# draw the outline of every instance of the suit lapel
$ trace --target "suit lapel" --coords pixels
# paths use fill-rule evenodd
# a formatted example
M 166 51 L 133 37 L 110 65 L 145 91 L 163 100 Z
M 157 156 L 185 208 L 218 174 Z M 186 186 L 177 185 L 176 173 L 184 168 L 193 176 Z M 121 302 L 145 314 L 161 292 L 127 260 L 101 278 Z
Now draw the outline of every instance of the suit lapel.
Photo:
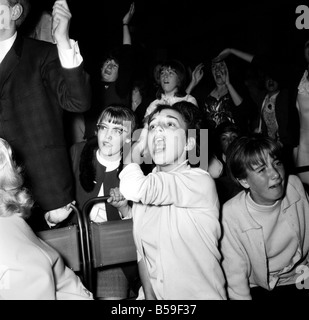
M 1 92 L 5 83 L 12 73 L 15 68 L 18 64 L 19 62 L 23 44 L 23 40 L 22 37 L 17 36 L 16 40 L 14 41 L 13 45 L 6 55 L 3 60 L 0 64 L 0 92 Z

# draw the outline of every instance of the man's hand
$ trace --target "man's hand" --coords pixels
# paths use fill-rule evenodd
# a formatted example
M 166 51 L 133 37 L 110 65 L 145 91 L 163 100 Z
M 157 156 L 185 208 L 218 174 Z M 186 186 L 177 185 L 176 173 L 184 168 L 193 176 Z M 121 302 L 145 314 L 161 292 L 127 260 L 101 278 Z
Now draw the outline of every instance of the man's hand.
M 72 203 L 67 204 L 67 205 L 60 208 L 49 211 L 45 213 L 45 216 L 44 216 L 47 223 L 50 227 L 52 227 L 63 221 L 68 218 L 73 209 L 72 210 L 71 204 L 75 204 L 76 202 L 77 201 L 73 201 Z
M 53 16 L 52 27 L 52 35 L 55 43 L 65 49 L 69 49 L 71 48 L 70 44 L 69 33 L 69 26 L 70 20 L 72 16 L 67 4 L 66 0 L 56 0 L 53 7 L 52 18 Z

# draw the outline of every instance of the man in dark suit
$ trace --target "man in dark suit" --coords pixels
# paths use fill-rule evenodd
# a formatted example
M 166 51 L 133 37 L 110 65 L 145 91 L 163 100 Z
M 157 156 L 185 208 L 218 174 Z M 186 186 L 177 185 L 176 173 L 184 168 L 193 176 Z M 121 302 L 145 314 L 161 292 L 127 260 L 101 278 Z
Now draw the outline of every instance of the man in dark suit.
M 77 43 L 69 38 L 69 24 L 71 16 L 66 0 L 59 0 L 55 1 L 52 14 L 53 18 L 52 33 L 55 44 L 23 37 L 17 31 L 29 11 L 29 0 L 0 0 L 0 6 L 3 18 L 0 27 L 0 136 L 10 143 L 16 155 L 16 159 L 24 165 L 27 182 L 39 207 L 44 213 L 47 223 L 52 226 L 66 219 L 71 210 L 70 205 L 74 199 L 74 188 L 68 152 L 64 138 L 63 117 L 63 110 L 74 112 L 84 112 L 90 108 L 90 97 L 91 93 L 89 79 L 83 68 L 82 60 Z

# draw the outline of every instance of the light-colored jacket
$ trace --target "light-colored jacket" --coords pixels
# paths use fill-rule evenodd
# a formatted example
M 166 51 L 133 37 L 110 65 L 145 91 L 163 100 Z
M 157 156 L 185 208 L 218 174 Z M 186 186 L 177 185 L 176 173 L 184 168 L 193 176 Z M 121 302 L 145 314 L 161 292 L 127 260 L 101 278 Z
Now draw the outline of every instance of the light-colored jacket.
M 15 215 L 8 217 L 0 217 L 0 299 L 11 300 L 79 300 L 83 299 L 87 300 L 92 299 L 92 294 L 84 287 L 79 278 L 72 270 L 65 266 L 63 261 L 59 254 L 52 248 L 36 236 L 24 219 L 19 216 Z
M 221 256 L 217 247 L 221 232 L 219 221 L 218 198 L 214 182 L 207 172 L 198 168 L 192 168 L 185 163 L 179 166 L 174 170 L 169 172 L 152 172 L 145 177 L 138 164 L 129 164 L 120 174 L 120 191 L 128 199 L 134 201 L 133 208 L 134 236 L 139 258 L 146 260 L 139 231 L 143 228 L 144 219 L 146 210 L 151 210 L 155 207 L 159 222 L 157 237 L 154 241 L 157 245 L 155 261 L 156 261 L 157 277 L 154 291 L 162 293 L 156 299 L 182 299 L 186 300 L 195 299 L 226 299 L 226 293 L 224 288 L 225 282 L 220 262 Z
M 223 229 L 222 248 L 223 262 L 223 266 L 227 279 L 229 299 L 251 299 L 250 290 L 251 285 L 257 285 L 266 289 L 270 290 L 269 283 L 268 262 L 262 228 L 251 216 L 246 207 L 246 193 L 244 190 L 224 204 L 222 217 Z M 281 204 L 281 213 L 295 233 L 295 237 L 297 237 L 301 252 L 299 264 L 308 264 L 309 254 L 309 206 L 308 197 L 299 178 L 295 176 L 291 175 L 288 180 L 286 194 Z M 295 272 L 296 263 L 294 268 L 290 271 L 292 276 Z

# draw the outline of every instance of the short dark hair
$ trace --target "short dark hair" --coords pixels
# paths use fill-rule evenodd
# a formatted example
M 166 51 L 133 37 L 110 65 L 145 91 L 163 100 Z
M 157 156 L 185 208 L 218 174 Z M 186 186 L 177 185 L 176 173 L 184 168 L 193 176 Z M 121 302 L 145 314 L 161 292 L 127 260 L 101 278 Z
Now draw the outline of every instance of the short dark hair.
M 116 124 L 123 125 L 123 122 L 130 122 L 131 126 L 131 133 L 133 133 L 136 128 L 136 118 L 135 114 L 132 109 L 129 108 L 124 105 L 112 104 L 103 110 L 98 119 L 98 123 L 102 122 L 105 118 L 108 121 Z
M 159 113 L 163 110 L 168 109 L 174 110 L 179 113 L 182 117 L 186 125 L 186 136 L 188 139 L 188 129 L 196 129 L 196 155 L 199 156 L 200 154 L 200 132 L 202 121 L 201 113 L 198 107 L 194 104 L 190 102 L 184 100 L 174 103 L 173 105 L 163 104 L 158 104 L 154 111 L 147 117 L 148 125 L 155 114 Z
M 271 138 L 265 136 L 261 134 L 254 134 L 247 136 L 243 136 L 233 141 L 227 150 L 226 159 L 228 173 L 232 180 L 238 184 L 239 184 L 238 179 L 243 179 L 247 178 L 247 171 L 252 171 L 254 166 L 265 162 L 265 155 L 268 154 L 275 159 L 282 160 L 282 145 Z

